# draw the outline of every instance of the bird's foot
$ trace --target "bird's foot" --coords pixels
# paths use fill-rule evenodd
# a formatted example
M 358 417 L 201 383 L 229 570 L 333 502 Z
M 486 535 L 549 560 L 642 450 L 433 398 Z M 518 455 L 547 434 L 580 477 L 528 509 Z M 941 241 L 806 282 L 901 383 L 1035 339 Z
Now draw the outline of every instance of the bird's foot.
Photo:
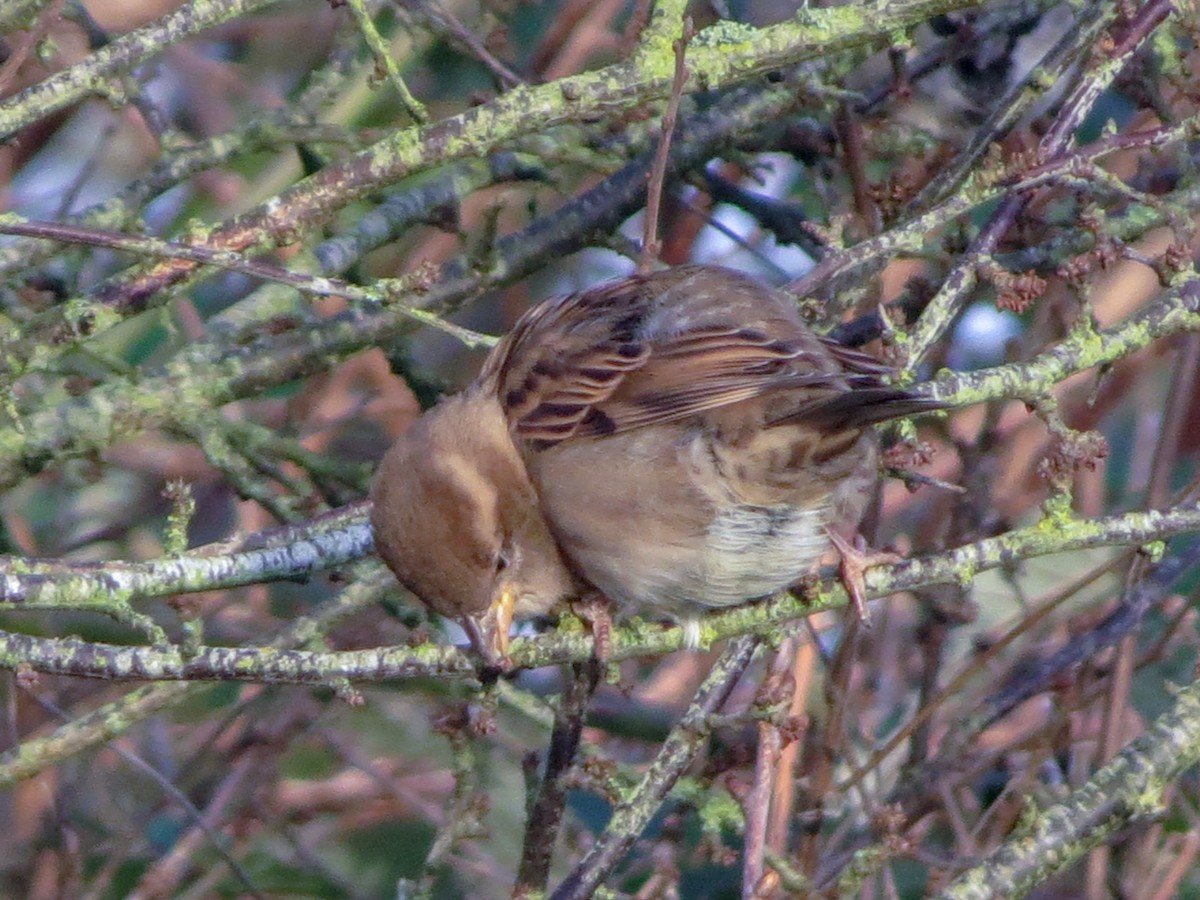
M 612 654 L 613 644 L 612 635 L 613 627 L 612 602 L 602 594 L 596 593 L 571 601 L 570 606 L 572 613 L 587 625 L 593 636 L 593 656 L 598 663 L 606 664 Z
M 828 534 L 833 545 L 840 555 L 840 571 L 841 579 L 861 621 L 865 624 L 870 624 L 870 613 L 866 603 L 865 571 L 873 566 L 898 562 L 902 560 L 900 556 L 892 552 L 870 550 L 861 535 L 856 534 L 852 542 L 832 529 L 828 529 Z

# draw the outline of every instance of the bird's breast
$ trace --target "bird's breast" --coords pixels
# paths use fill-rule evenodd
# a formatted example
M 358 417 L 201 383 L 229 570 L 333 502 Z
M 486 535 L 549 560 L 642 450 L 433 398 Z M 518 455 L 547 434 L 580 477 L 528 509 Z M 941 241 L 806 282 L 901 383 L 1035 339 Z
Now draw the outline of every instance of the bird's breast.
M 825 506 L 767 506 L 731 505 L 718 509 L 707 531 L 691 584 L 683 587 L 693 601 L 712 607 L 732 605 L 773 593 L 797 582 L 812 569 L 830 545 L 825 527 L 829 512 Z
M 687 616 L 699 609 L 729 606 L 771 595 L 808 575 L 830 544 L 825 527 L 836 514 L 836 495 L 801 477 L 801 484 L 772 489 L 762 484 L 750 492 L 713 451 L 711 439 L 699 429 L 641 429 L 602 440 L 566 443 L 534 456 L 531 467 L 547 518 L 566 558 L 583 579 L 620 604 L 671 616 Z M 762 502 L 773 493 L 777 500 Z

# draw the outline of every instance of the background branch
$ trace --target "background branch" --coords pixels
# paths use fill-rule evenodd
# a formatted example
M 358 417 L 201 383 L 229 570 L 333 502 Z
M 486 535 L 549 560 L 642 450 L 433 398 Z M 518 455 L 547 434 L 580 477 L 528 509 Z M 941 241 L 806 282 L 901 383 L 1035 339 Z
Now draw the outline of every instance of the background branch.
M 1196 387 L 1200 99 L 1195 88 L 1197 22 L 1161 0 L 1141 4 L 900 0 L 876 4 L 686 6 L 696 23 L 682 59 L 683 0 L 560 0 L 518 5 L 472 0 L 166 4 L 19 2 L 0 10 L 0 782 L 0 892 L 17 896 L 479 896 L 606 891 L 627 896 L 959 895 L 993 879 L 1163 898 L 1200 890 L 1190 778 L 1191 674 L 1200 646 L 1194 609 L 1200 407 Z M 662 261 L 729 264 L 789 288 L 812 324 L 903 369 L 902 380 L 952 408 L 886 434 L 886 482 L 862 527 L 905 559 L 868 572 L 873 627 L 844 618 L 842 589 L 825 569 L 789 594 L 706 617 L 703 653 L 679 653 L 680 629 L 619 614 L 606 667 L 592 665 L 592 641 L 572 615 L 524 624 L 511 652 L 520 669 L 499 681 L 373 559 L 364 501 L 376 460 L 423 409 L 474 373 L 479 357 L 530 303 L 632 270 L 652 171 Z M 1087 876 L 1064 868 L 1086 851 Z

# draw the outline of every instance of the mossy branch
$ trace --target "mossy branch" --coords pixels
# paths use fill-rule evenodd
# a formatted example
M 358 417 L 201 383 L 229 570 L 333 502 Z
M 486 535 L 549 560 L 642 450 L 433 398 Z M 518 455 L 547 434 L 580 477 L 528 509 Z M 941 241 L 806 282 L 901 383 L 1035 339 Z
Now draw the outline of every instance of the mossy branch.
M 299 233 L 327 219 L 336 210 L 404 177 L 461 159 L 485 156 L 522 135 L 539 133 L 561 125 L 641 107 L 667 97 L 673 81 L 674 52 L 670 43 L 678 33 L 679 19 L 663 15 L 663 27 L 648 29 L 645 42 L 627 59 L 605 68 L 535 86 L 521 85 L 484 104 L 429 125 L 399 130 L 343 163 L 331 165 L 284 190 L 267 203 L 212 232 L 212 246 L 237 250 L 295 240 Z M 854 6 L 804 11 L 801 16 L 763 29 L 725 21 L 700 31 L 689 48 L 689 75 L 684 92 L 716 90 L 837 51 L 884 41 L 898 30 L 915 26 L 933 16 L 968 4 L 946 0 L 898 0 L 870 8 Z M 146 298 L 178 282 L 195 268 L 189 261 L 161 265 L 126 283 L 113 285 L 104 299 L 116 308 L 140 308 Z
M 0 788 L 20 782 L 51 766 L 121 735 L 149 717 L 160 714 L 212 688 L 211 684 L 191 682 L 159 682 L 142 686 L 76 719 L 61 725 L 48 735 L 25 740 L 19 746 L 0 755 Z M 300 647 L 323 640 L 326 633 L 342 621 L 378 601 L 382 593 L 394 584 L 389 573 L 376 565 L 369 572 L 356 565 L 351 574 L 357 576 L 347 588 L 313 614 L 290 621 L 269 646 L 276 648 Z M 24 666 L 16 671 L 28 678 L 34 674 Z M 190 654 L 196 649 L 188 646 L 184 652 Z
M 115 79 L 136 66 L 144 64 L 165 50 L 189 37 L 220 24 L 231 21 L 271 5 L 275 0 L 193 0 L 158 21 L 119 37 L 81 62 L 32 85 L 0 105 L 0 139 L 8 138 L 24 127 L 90 96 L 101 96 L 117 99 L 122 93 Z
M 314 573 L 358 559 L 372 550 L 372 537 L 362 512 L 352 516 L 341 510 L 336 517 L 319 520 L 316 527 L 288 530 L 289 540 L 229 553 L 193 552 L 185 555 L 144 562 L 109 562 L 101 564 L 77 564 L 19 559 L 0 560 L 0 609 L 68 609 L 102 611 L 125 608 L 137 600 L 189 592 L 219 589 L 284 579 L 303 579 Z M 340 527 L 331 527 L 329 522 L 338 522 Z
M 204 647 L 194 648 L 117 646 L 68 638 L 41 638 L 0 631 L 0 669 L 114 679 L 185 680 L 228 680 L 310 684 L 345 679 L 361 683 L 427 676 L 474 678 L 478 673 L 475 657 L 452 646 L 381 647 L 358 651 L 316 652 L 256 647 Z M 1105 546 L 1137 546 L 1200 530 L 1200 505 L 1160 512 L 1150 511 L 1092 520 L 1049 518 L 1040 523 L 948 551 L 870 570 L 866 584 L 871 599 L 939 584 L 968 584 L 979 573 L 1041 555 Z M 339 565 L 367 551 L 365 524 L 354 523 L 302 542 L 301 552 L 251 551 L 215 559 L 208 569 L 193 561 L 172 560 L 130 573 L 114 582 L 125 592 L 166 592 L 172 584 L 179 590 L 199 590 L 272 579 L 306 576 L 324 565 Z M 825 609 L 844 606 L 847 599 L 841 584 L 829 583 L 810 593 L 790 595 L 711 614 L 702 621 L 702 638 L 708 642 L 749 633 L 763 634 L 775 627 Z M 529 668 L 590 659 L 593 649 L 589 635 L 561 630 L 514 641 L 511 653 L 514 664 Z M 652 626 L 636 621 L 613 631 L 612 661 L 673 651 L 684 646 L 681 628 Z M 7 575 L 13 591 L 31 588 L 52 592 L 59 583 L 76 592 L 86 583 L 98 598 L 107 588 L 107 575 L 101 571 L 91 578 L 73 571 L 56 575 Z M 329 548 L 331 554 L 323 560 L 313 553 L 318 546 Z M 235 560 L 254 567 L 241 573 L 232 565 Z M 206 583 L 199 573 L 207 572 L 212 581 Z
M 940 900 L 982 900 L 999 896 L 1019 898 L 1054 873 L 1062 872 L 1123 827 L 1161 814 L 1166 806 L 1165 794 L 1178 777 L 1200 762 L 1200 680 L 1179 689 L 1172 708 L 1083 785 L 1057 803 L 1031 803 L 1018 830 L 986 858 L 960 874 L 936 896 Z
M 615 808 L 606 828 L 579 864 L 550 895 L 550 900 L 584 900 L 593 896 L 597 889 L 620 862 L 665 800 L 668 793 L 705 744 L 713 726 L 715 716 L 752 660 L 762 640 L 758 635 L 744 635 L 731 642 L 714 664 L 685 713 L 663 743 L 655 759 L 629 797 Z

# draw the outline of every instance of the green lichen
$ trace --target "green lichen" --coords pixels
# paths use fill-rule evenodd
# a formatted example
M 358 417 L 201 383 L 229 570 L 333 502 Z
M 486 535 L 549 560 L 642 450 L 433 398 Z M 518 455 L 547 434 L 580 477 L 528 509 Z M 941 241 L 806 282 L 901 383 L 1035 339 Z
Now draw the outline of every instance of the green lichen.
M 172 504 L 168 515 L 164 537 L 164 553 L 169 556 L 181 555 L 188 547 L 188 528 L 196 509 L 196 504 L 189 485 L 182 481 L 177 480 L 168 484 L 166 492 Z
M 721 20 L 699 32 L 692 41 L 690 46 L 694 48 L 708 48 L 719 49 L 725 52 L 746 51 L 754 46 L 755 40 L 762 37 L 760 29 L 746 24 L 730 20 Z
M 710 787 L 703 800 L 697 807 L 697 811 L 703 831 L 711 835 L 718 835 L 726 828 L 737 833 L 744 831 L 745 825 L 744 812 L 741 805 L 727 790 L 715 790 Z
M 1037 524 L 1037 533 L 1051 539 L 1055 539 L 1078 521 L 1074 513 L 1072 496 L 1067 492 L 1059 492 L 1049 496 L 1042 505 L 1043 517 Z

